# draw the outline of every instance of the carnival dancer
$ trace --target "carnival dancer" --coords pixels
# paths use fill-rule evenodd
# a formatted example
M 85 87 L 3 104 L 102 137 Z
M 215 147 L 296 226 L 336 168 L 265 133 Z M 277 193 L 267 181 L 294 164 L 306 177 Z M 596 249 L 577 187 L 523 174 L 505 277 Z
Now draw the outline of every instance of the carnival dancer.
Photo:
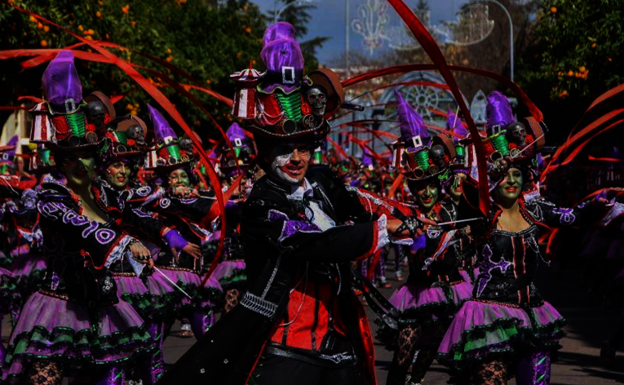
M 12 213 L 18 210 L 22 201 L 27 203 L 30 189 L 35 187 L 36 181 L 32 178 L 25 175 L 18 176 L 14 167 L 15 151 L 19 138 L 15 136 L 5 145 L 0 147 L 0 166 L 1 170 L 0 181 L 0 198 L 7 200 L 0 209 L 0 220 L 2 224 L 0 259 L 0 323 L 5 315 L 12 314 L 21 304 L 22 298 L 11 266 L 14 262 L 16 238 L 20 236 L 17 228 L 11 226 Z M 3 365 L 6 357 L 7 351 L 2 341 L 2 332 L 0 329 L 0 365 Z M 0 377 L 3 372 L 0 368 Z
M 154 341 L 156 350 L 147 360 L 147 367 L 142 367 L 135 376 L 142 379 L 145 385 L 154 384 L 164 372 L 164 359 L 162 349 L 164 338 L 164 318 L 166 314 L 166 301 L 162 298 L 172 298 L 177 289 L 160 274 L 144 268 L 140 275 L 131 267 L 131 261 L 125 256 L 120 263 L 113 264 L 110 269 L 116 284 L 118 297 L 132 305 L 146 321 L 145 325 Z M 145 137 L 147 130 L 144 122 L 136 116 L 128 116 L 112 120 L 108 125 L 114 125 L 115 129 L 109 128 L 106 135 L 110 142 L 107 150 L 100 157 L 98 170 L 112 189 L 120 193 L 121 198 L 134 208 L 148 196 L 143 186 L 130 184 L 138 170 L 139 162 L 143 160 L 146 148 Z M 183 251 L 196 258 L 201 258 L 200 247 L 185 240 L 177 230 L 167 228 L 155 234 L 138 227 L 131 232 L 147 245 L 157 248 L 163 243 L 175 250 Z M 134 213 L 144 218 L 148 222 L 156 221 L 150 214 L 138 209 L 133 209 Z M 104 105 L 108 105 L 106 96 L 98 93 L 98 100 L 102 100 Z
M 409 276 L 405 285 L 396 290 L 389 300 L 400 312 L 398 323 L 398 335 L 392 332 L 395 342 L 384 341 L 396 349 L 386 384 L 416 384 L 422 381 L 435 356 L 437 349 L 451 318 L 465 300 L 470 299 L 472 286 L 464 280 L 457 268 L 457 253 L 453 246 L 463 229 L 454 229 L 448 226 L 426 225 L 423 230 L 424 235 L 409 248 Z M 431 137 L 421 117 L 403 98 L 395 89 L 399 125 L 401 130 L 401 135 L 397 143 L 395 166 L 406 178 L 409 189 L 415 199 L 414 205 L 406 205 L 412 217 L 425 217 L 435 222 L 448 223 L 457 220 L 457 213 L 453 205 L 441 199 L 441 181 L 451 178 L 449 163 L 456 155 L 452 140 L 446 136 Z M 383 340 L 383 330 L 379 333 Z
M 220 152 L 220 171 L 226 179 L 227 185 L 238 182 L 238 187 L 226 204 L 225 211 L 227 230 L 225 238 L 224 257 L 217 267 L 213 274 L 214 278 L 218 280 L 225 294 L 225 300 L 224 311 L 228 312 L 238 304 L 246 286 L 246 274 L 242 243 L 239 229 L 243 204 L 246 198 L 246 183 L 250 179 L 245 177 L 250 174 L 250 168 L 254 163 L 255 154 L 253 141 L 235 121 L 227 130 L 227 135 L 232 147 L 224 146 Z
M 122 230 L 119 224 L 147 227 L 106 185 L 95 180 L 97 154 L 108 144 L 101 133 L 86 121 L 82 103 L 82 87 L 75 68 L 71 52 L 62 51 L 51 62 L 43 74 L 43 88 L 46 100 L 33 109 L 32 141 L 45 143 L 52 150 L 59 170 L 67 180 L 66 185 L 55 182 L 43 183 L 38 194 L 36 206 L 40 216 L 40 224 L 44 237 L 44 248 L 48 258 L 47 274 L 41 289 L 32 295 L 26 302 L 11 336 L 4 376 L 10 383 L 44 385 L 61 384 L 64 370 L 74 375 L 78 365 L 87 370 L 92 384 L 123 384 L 123 364 L 130 365 L 142 354 L 148 353 L 153 342 L 143 325 L 143 320 L 129 304 L 118 300 L 114 281 L 108 268 L 129 252 L 136 263 L 153 265 L 149 252 L 142 244 Z
M 206 284 L 202 286 L 202 274 L 212 261 L 215 255 L 204 247 L 213 237 L 210 224 L 218 214 L 214 196 L 193 189 L 196 181 L 194 156 L 190 147 L 181 148 L 180 141 L 166 119 L 155 109 L 148 105 L 154 131 L 155 143 L 147 152 L 145 168 L 153 171 L 163 180 L 163 193 L 151 200 L 143 203 L 142 209 L 147 211 L 157 213 L 160 219 L 180 232 L 185 239 L 203 248 L 201 255 L 190 254 L 183 250 L 161 250 L 156 260 L 157 267 L 172 281 L 176 283 L 188 296 L 179 291 L 165 299 L 167 303 L 168 322 L 167 333 L 176 317 L 189 320 L 192 332 L 198 340 L 215 322 L 215 313 L 220 310 L 223 300 L 223 292 L 217 280 L 212 277 Z M 151 292 L 162 292 L 164 288 L 158 287 L 150 288 Z M 162 280 L 160 284 L 170 288 L 172 284 Z
M 447 122 L 447 130 L 453 133 L 453 142 L 455 146 L 456 158 L 452 159 L 449 167 L 453 175 L 442 182 L 443 188 L 446 193 L 449 206 L 457 213 L 462 195 L 462 181 L 466 179 L 470 173 L 471 165 L 467 149 L 470 145 L 470 136 L 468 131 L 459 117 L 449 110 Z M 470 234 L 470 224 L 468 223 L 465 229 L 461 232 L 453 245 L 457 259 L 458 268 L 465 281 L 474 284 L 475 280 L 478 275 L 478 268 L 475 267 L 476 261 L 476 253 L 472 243 L 472 238 Z
M 538 225 L 557 226 L 576 226 L 590 221 L 592 213 L 598 218 L 602 211 L 595 208 L 605 206 L 601 199 L 587 202 L 573 209 L 559 208 L 535 194 L 524 197 L 521 190 L 536 177 L 532 169 L 532 160 L 543 144 L 541 126 L 534 125 L 525 126 L 514 118 L 507 97 L 496 91 L 488 95 L 487 116 L 488 136 L 484 143 L 487 158 L 479 161 L 488 161 L 490 197 L 479 197 L 473 181 L 469 178 L 463 184 L 465 203 L 461 209 L 478 206 L 478 199 L 493 199 L 492 211 L 480 224 L 470 224 L 476 244 L 480 268 L 472 298 L 463 305 L 450 326 L 439 349 L 438 361 L 450 367 L 459 378 L 472 384 L 505 384 L 516 372 L 516 384 L 548 384 L 550 380 L 550 352 L 558 348 L 558 342 L 563 335 L 564 319 L 549 303 L 543 300 L 533 281 L 540 262 L 546 262 L 540 252 L 538 244 Z M 478 214 L 475 209 L 471 211 L 470 217 Z
M 350 287 L 351 278 L 350 261 L 365 258 L 388 242 L 388 235 L 401 227 L 401 220 L 373 217 L 362 207 L 356 194 L 352 193 L 326 169 L 307 170 L 314 151 L 330 129 L 326 118 L 339 109 L 343 100 L 343 91 L 335 74 L 325 68 L 306 77 L 303 73 L 303 59 L 292 24 L 280 22 L 269 27 L 265 33 L 262 57 L 267 69 L 264 75 L 249 70 L 234 75 L 239 81 L 234 110 L 235 115 L 248 119 L 259 150 L 257 159 L 268 174 L 256 182 L 244 206 L 241 227 L 248 278 L 248 289 L 238 306 L 223 316 L 204 338 L 188 351 L 165 376 L 161 384 L 172 384 L 182 381 L 209 382 L 221 384 L 286 384 L 375 384 L 374 351 L 365 313 Z

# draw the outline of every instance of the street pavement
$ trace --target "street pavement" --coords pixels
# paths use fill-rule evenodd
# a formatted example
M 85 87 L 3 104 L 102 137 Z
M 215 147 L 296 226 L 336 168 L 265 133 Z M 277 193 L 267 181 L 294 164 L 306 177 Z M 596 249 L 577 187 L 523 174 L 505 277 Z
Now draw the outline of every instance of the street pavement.
M 555 306 L 566 318 L 568 322 L 566 327 L 567 335 L 562 341 L 563 348 L 559 352 L 557 361 L 553 364 L 551 384 L 562 385 L 602 385 L 624 383 L 624 355 L 619 351 L 615 365 L 610 369 L 606 369 L 599 358 L 600 342 L 608 337 L 615 322 L 615 315 L 603 312 L 596 300 L 588 300 L 585 296 L 585 290 L 582 284 L 582 270 L 574 269 L 562 273 L 557 266 L 541 269 L 537 284 L 543 296 Z M 195 342 L 194 338 L 182 338 L 172 335 L 164 342 L 164 353 L 166 362 L 171 365 Z M 376 345 L 376 365 L 380 384 L 384 384 L 392 357 L 391 353 L 387 351 L 380 345 Z M 425 384 L 446 384 L 448 375 L 444 367 L 434 364 L 425 379 Z M 400 283 L 392 279 L 393 273 L 390 269 L 387 274 L 393 287 L 389 289 L 380 289 L 388 297 Z M 6 345 L 10 331 L 6 316 L 3 322 L 3 341 Z M 367 308 L 372 327 L 375 315 Z M 173 331 L 179 329 L 179 325 L 175 325 Z M 513 380 L 509 384 L 516 384 Z
M 538 278 L 537 285 L 545 299 L 552 303 L 568 322 L 565 328 L 567 335 L 561 342 L 563 348 L 559 351 L 557 362 L 553 363 L 551 385 L 603 385 L 624 383 L 624 356 L 620 350 L 612 369 L 606 369 L 599 357 L 601 341 L 607 338 L 615 322 L 615 316 L 602 312 L 598 306 L 585 298 L 585 291 L 581 284 L 582 278 L 580 268 L 561 273 L 556 265 L 550 268 L 542 268 Z M 173 336 L 164 341 L 166 363 L 174 363 L 194 341 L 194 338 L 185 339 Z M 388 369 L 392 359 L 392 354 L 384 349 L 380 344 L 376 344 L 376 367 L 380 385 L 385 384 Z M 449 377 L 444 367 L 435 363 L 424 380 L 424 384 L 439 385 L 446 384 Z M 380 289 L 387 298 L 400 283 L 393 279 L 394 274 L 389 266 L 387 275 L 393 287 L 388 289 Z M 367 311 L 372 328 L 376 327 L 372 321 L 376 318 L 367 306 Z M 508 384 L 516 384 L 513 380 Z

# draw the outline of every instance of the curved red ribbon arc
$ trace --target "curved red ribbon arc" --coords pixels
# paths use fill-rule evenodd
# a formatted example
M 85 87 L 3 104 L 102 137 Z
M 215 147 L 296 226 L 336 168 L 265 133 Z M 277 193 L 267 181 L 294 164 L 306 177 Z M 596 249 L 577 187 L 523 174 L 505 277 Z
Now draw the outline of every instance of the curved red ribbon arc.
M 202 283 L 205 284 L 216 267 L 222 253 L 226 228 L 224 209 L 225 204 L 220 182 L 212 165 L 207 154 L 191 130 L 175 107 L 162 92 L 152 84 L 129 63 L 118 57 L 94 41 L 90 41 L 84 38 L 70 30 L 59 25 L 43 17 L 15 5 L 10 6 L 20 12 L 33 17 L 46 24 L 52 25 L 69 34 L 88 45 L 122 70 L 135 81 L 158 102 L 176 122 L 187 134 L 194 144 L 204 163 L 208 172 L 208 176 L 213 186 L 222 218 L 221 227 L 221 235 L 216 255 Z

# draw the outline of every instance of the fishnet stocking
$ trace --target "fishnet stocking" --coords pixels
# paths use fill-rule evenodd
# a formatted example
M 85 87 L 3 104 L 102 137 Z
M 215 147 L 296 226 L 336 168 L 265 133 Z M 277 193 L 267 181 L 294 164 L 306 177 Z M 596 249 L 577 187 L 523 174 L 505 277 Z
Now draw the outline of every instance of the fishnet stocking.
M 420 326 L 416 325 L 414 326 L 407 326 L 400 328 L 398 336 L 398 348 L 395 352 L 393 359 L 393 361 L 388 374 L 386 385 L 404 385 L 406 380 L 406 376 L 418 343 L 421 334 L 421 330 Z
M 62 377 L 63 368 L 61 364 L 47 361 L 35 361 L 32 365 L 28 373 L 28 385 L 61 385 Z
M 477 367 L 473 375 L 473 383 L 476 385 L 503 385 L 507 384 L 508 372 L 508 364 L 505 362 L 500 360 L 496 360 L 481 365 Z
M 240 298 L 240 291 L 237 289 L 231 289 L 227 291 L 226 290 L 225 305 L 225 311 L 226 313 L 233 309 L 239 302 Z

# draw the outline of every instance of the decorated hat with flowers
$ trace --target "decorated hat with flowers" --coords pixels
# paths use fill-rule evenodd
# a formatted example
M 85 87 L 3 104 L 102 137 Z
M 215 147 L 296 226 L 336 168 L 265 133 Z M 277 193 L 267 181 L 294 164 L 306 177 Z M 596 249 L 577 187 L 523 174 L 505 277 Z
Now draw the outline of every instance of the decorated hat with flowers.
M 418 113 L 403 97 L 399 91 L 393 90 L 397 101 L 397 113 L 400 130 L 399 140 L 394 145 L 394 167 L 402 173 L 409 179 L 416 180 L 424 180 L 436 177 L 445 178 L 450 160 L 456 158 L 455 148 L 451 139 L 446 136 L 431 136 L 422 118 Z
M 188 152 L 182 149 L 179 144 L 180 140 L 165 118 L 161 114 L 158 110 L 149 105 L 148 107 L 154 132 L 154 142 L 147 152 L 145 164 L 146 169 L 151 169 L 158 172 L 172 170 L 190 165 L 192 160 Z

